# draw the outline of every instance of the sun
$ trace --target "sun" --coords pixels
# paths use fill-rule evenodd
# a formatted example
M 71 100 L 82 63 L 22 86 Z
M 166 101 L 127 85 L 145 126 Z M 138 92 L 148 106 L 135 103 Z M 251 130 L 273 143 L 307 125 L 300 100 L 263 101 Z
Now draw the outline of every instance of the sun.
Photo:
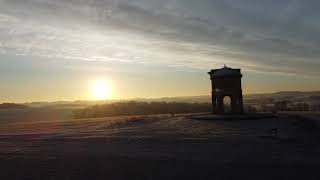
M 104 100 L 111 99 L 112 97 L 112 93 L 110 84 L 106 81 L 104 80 L 96 80 L 92 85 L 92 98 L 95 100 Z

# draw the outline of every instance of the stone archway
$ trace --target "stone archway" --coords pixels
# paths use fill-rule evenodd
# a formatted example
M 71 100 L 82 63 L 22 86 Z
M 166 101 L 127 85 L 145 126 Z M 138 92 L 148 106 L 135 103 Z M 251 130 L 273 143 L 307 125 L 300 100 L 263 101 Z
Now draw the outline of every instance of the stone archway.
M 224 68 L 218 69 L 214 69 L 209 72 L 212 86 L 212 112 L 215 114 L 233 113 L 236 114 L 243 113 L 243 102 L 241 82 L 242 75 L 240 69 L 233 69 L 225 66 Z M 228 97 L 225 99 L 228 99 L 226 103 L 224 101 L 225 97 Z M 225 103 L 226 104 L 230 107 L 225 107 Z

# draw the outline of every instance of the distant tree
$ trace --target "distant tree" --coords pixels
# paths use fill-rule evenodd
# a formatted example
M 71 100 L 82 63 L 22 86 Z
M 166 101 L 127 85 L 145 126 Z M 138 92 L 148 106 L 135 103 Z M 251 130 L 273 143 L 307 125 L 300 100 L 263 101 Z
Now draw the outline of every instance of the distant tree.
M 299 103 L 295 104 L 295 105 L 293 109 L 295 111 L 309 111 L 310 109 L 309 104 L 305 103 Z
M 0 104 L 0 109 L 24 109 L 29 107 L 27 106 L 22 104 L 8 103 L 2 103 L 4 104 Z
M 101 117 L 120 116 L 137 115 L 160 114 L 167 114 L 186 113 L 190 113 L 211 112 L 211 104 L 207 103 L 191 103 L 169 102 L 171 103 L 163 102 L 141 102 L 131 101 L 129 102 L 120 102 L 100 105 L 92 106 L 82 109 L 74 111 L 74 118 L 90 118 Z
M 309 96 L 309 99 L 314 100 L 320 100 L 320 96 Z
M 278 101 L 274 103 L 275 109 L 278 111 L 288 111 L 289 110 L 288 105 L 292 103 L 291 101 L 284 100 L 282 101 Z
M 274 103 L 275 101 L 275 99 L 273 98 L 269 98 L 268 101 L 268 103 Z
M 258 111 L 257 108 L 251 105 L 247 105 L 246 107 L 245 105 L 245 112 L 254 113 L 252 112 L 257 112 Z
M 312 106 L 311 104 L 310 110 L 313 111 L 320 111 L 320 104 L 313 104 Z

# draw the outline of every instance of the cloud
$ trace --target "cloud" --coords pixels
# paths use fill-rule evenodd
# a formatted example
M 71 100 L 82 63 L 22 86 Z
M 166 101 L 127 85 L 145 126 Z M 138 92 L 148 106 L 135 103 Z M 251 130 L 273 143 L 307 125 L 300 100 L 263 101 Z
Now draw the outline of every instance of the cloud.
M 110 61 L 130 63 L 148 63 L 195 69 L 207 69 L 211 66 L 220 66 L 225 63 L 234 66 L 238 66 L 253 72 L 270 73 L 292 76 L 303 73 L 307 76 L 315 76 L 320 75 L 315 67 L 319 67 L 320 48 L 320 40 L 317 33 L 320 27 L 317 18 L 320 14 L 317 10 L 320 4 L 314 0 L 307 1 L 289 0 L 277 1 L 273 0 L 261 2 L 250 0 L 239 1 L 233 0 L 204 0 L 200 1 L 188 0 L 129 0 L 4 0 L 0 0 L 0 53 L 28 56 L 38 56 L 50 58 L 79 60 L 86 61 Z

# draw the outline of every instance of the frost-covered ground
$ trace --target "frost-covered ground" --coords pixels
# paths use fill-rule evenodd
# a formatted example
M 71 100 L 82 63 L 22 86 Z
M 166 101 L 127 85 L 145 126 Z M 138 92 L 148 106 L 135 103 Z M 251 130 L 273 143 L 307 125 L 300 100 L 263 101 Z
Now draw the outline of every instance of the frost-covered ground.
M 319 179 L 320 155 L 319 130 L 311 125 L 307 120 L 294 118 L 282 113 L 279 118 L 254 120 L 210 121 L 188 119 L 188 115 L 177 115 L 173 117 L 169 115 L 162 115 L 89 119 L 54 120 L 48 117 L 49 121 L 45 117 L 37 120 L 23 121 L 12 120 L 0 122 L 0 179 L 200 179 L 209 178 L 226 179 L 230 178 L 243 179 L 270 179 L 281 178 L 300 179 L 304 178 L 311 179 Z M 320 117 L 316 113 L 314 117 Z

